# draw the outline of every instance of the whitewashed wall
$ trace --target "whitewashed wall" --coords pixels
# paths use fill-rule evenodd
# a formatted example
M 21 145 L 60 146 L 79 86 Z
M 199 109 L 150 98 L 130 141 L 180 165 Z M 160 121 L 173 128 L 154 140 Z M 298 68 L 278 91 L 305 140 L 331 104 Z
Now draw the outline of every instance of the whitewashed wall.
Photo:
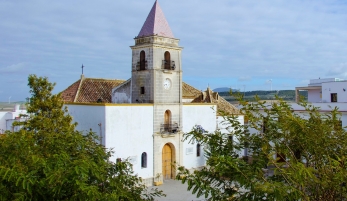
M 311 103 L 317 102 L 321 102 L 322 100 L 321 95 L 321 91 L 320 89 L 316 90 L 317 89 L 313 90 L 308 90 L 308 102 L 313 102 Z
M 68 105 L 69 113 L 73 117 L 73 121 L 78 122 L 77 130 L 86 132 L 91 129 L 98 134 L 97 135 L 102 137 L 102 144 L 107 148 L 112 148 L 114 152 L 111 158 L 111 161 L 116 162 L 117 158 L 128 159 L 133 165 L 134 173 L 143 178 L 153 177 L 153 105 L 135 104 L 130 105 L 128 104 L 100 104 L 82 105 L 72 104 Z M 143 152 L 147 152 L 147 168 L 141 168 L 141 155 Z
M 107 128 L 106 133 L 106 147 L 113 148 L 115 152 L 111 158 L 112 161 L 116 161 L 118 157 L 124 159 L 129 157 L 130 161 L 133 165 L 133 169 L 140 177 L 145 178 L 153 177 L 153 105 L 138 104 L 126 105 L 119 104 L 106 107 L 106 124 Z M 141 168 L 141 156 L 143 152 L 147 152 L 147 168 Z
M 91 130 L 97 134 L 101 139 L 102 140 L 101 144 L 105 145 L 105 137 L 104 139 L 105 131 L 105 108 L 106 106 L 100 104 L 100 105 L 95 104 L 85 105 L 69 104 L 67 105 L 69 114 L 73 117 L 73 121 L 78 123 L 76 130 L 83 131 L 81 132 L 86 133 Z
M 347 82 L 330 82 L 328 83 L 322 83 L 322 102 L 331 102 L 331 93 L 337 93 L 337 102 L 347 102 Z
M 230 125 L 227 121 L 226 122 L 222 116 L 218 116 L 217 119 L 218 125 L 218 129 L 223 133 L 229 133 L 233 131 L 233 129 L 232 128 L 228 128 Z M 242 115 L 238 115 L 237 117 L 237 121 L 238 121 L 242 124 L 240 125 L 244 125 L 244 116 Z M 243 150 L 243 149 L 238 153 L 240 157 L 247 155 L 247 150 Z M 238 143 L 238 139 L 237 138 L 233 138 L 233 141 L 236 143 Z
M 27 111 L 25 110 L 16 110 L 12 111 L 8 111 L 0 112 L 0 133 L 4 132 L 1 130 L 11 130 L 11 126 L 13 125 L 9 125 L 10 123 L 5 120 L 12 120 L 18 117 L 22 114 L 27 114 Z M 12 122 L 14 121 L 9 121 Z
M 183 114 L 183 132 L 190 132 L 195 125 L 200 125 L 206 130 L 210 132 L 215 131 L 216 127 L 216 105 L 208 104 L 210 105 L 203 105 L 187 104 L 183 106 L 182 112 Z M 199 157 L 197 157 L 197 141 L 193 144 L 189 143 L 189 141 L 185 141 L 183 144 L 183 163 L 182 165 L 189 169 L 204 166 L 205 164 L 205 160 L 203 151 L 203 147 L 201 145 L 201 152 Z

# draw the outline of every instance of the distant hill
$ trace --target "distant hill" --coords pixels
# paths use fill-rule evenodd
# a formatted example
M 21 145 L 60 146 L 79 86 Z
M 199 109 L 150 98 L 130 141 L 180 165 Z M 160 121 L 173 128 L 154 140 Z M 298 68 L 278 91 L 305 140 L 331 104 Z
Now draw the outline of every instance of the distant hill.
M 221 87 L 219 88 L 213 89 L 214 92 L 219 92 L 217 93 L 224 92 L 229 92 L 231 88 L 227 87 Z M 232 89 L 233 93 L 234 92 L 240 91 L 237 89 Z
M 254 98 L 256 95 L 262 100 L 274 100 L 276 96 L 276 95 L 284 100 L 289 101 L 295 101 L 295 90 L 280 90 L 264 91 L 259 90 L 255 91 L 251 91 L 241 92 L 238 93 L 244 94 L 244 99 L 247 100 L 254 100 Z M 232 102 L 237 101 L 235 97 L 231 95 L 230 95 L 229 91 L 226 91 L 222 92 L 218 92 L 220 96 L 221 96 L 227 100 L 227 101 Z M 307 101 L 307 91 L 300 91 L 299 94 L 305 98 Z

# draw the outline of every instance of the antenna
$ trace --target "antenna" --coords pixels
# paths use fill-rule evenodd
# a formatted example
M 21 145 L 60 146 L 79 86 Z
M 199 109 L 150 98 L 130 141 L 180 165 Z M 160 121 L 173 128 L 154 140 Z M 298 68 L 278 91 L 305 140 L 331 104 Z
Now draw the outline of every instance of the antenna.
M 82 76 L 83 74 L 83 67 L 84 69 L 83 63 L 81 69 L 82 67 Z

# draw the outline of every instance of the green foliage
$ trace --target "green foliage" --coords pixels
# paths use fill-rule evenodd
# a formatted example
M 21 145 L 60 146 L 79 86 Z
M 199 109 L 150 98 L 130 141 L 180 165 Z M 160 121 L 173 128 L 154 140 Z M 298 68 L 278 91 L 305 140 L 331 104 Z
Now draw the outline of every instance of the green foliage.
M 224 116 L 227 133 L 219 131 L 213 133 L 205 134 L 195 128 L 189 133 L 185 134 L 185 140 L 199 141 L 204 147 L 207 160 L 207 166 L 201 170 L 191 173 L 183 167 L 179 167 L 178 179 L 188 183 L 189 188 L 192 192 L 211 200 L 297 200 L 324 201 L 347 200 L 347 191 L 346 187 L 347 179 L 346 161 L 347 157 L 347 134 L 340 121 L 341 115 L 335 107 L 331 112 L 321 113 L 318 109 L 304 102 L 300 103 L 306 111 L 305 115 L 293 112 L 289 104 L 281 100 L 270 105 L 258 99 L 253 103 L 241 101 L 243 107 L 241 111 L 248 119 L 248 124 L 244 125 L 239 122 L 236 116 Z M 239 157 L 246 147 L 251 155 L 247 157 Z M 231 142 L 230 138 L 235 139 Z
M 141 183 L 141 179 L 133 174 L 131 164 L 126 161 L 114 163 L 109 161 L 112 152 L 96 142 L 99 140 L 93 132 L 84 135 L 75 129 L 76 124 L 72 124 L 72 117 L 66 114 L 67 108 L 63 109 L 63 104 L 59 94 L 51 95 L 54 85 L 45 78 L 30 75 L 28 80 L 31 94 L 30 103 L 27 108 L 30 115 L 28 121 L 15 124 L 23 127 L 17 132 L 8 132 L 0 137 L 0 200 L 125 200 L 154 200 L 152 196 L 162 196 L 162 192 L 157 190 L 150 191 Z

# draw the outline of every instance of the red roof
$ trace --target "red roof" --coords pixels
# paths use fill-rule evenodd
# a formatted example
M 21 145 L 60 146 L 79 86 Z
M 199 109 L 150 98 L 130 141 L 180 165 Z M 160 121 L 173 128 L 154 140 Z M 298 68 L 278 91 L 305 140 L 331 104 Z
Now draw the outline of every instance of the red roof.
M 161 8 L 160 8 L 159 4 L 156 0 L 141 30 L 138 35 L 138 37 L 150 36 L 155 35 L 167 37 L 171 38 L 175 38 L 168 23 Z

